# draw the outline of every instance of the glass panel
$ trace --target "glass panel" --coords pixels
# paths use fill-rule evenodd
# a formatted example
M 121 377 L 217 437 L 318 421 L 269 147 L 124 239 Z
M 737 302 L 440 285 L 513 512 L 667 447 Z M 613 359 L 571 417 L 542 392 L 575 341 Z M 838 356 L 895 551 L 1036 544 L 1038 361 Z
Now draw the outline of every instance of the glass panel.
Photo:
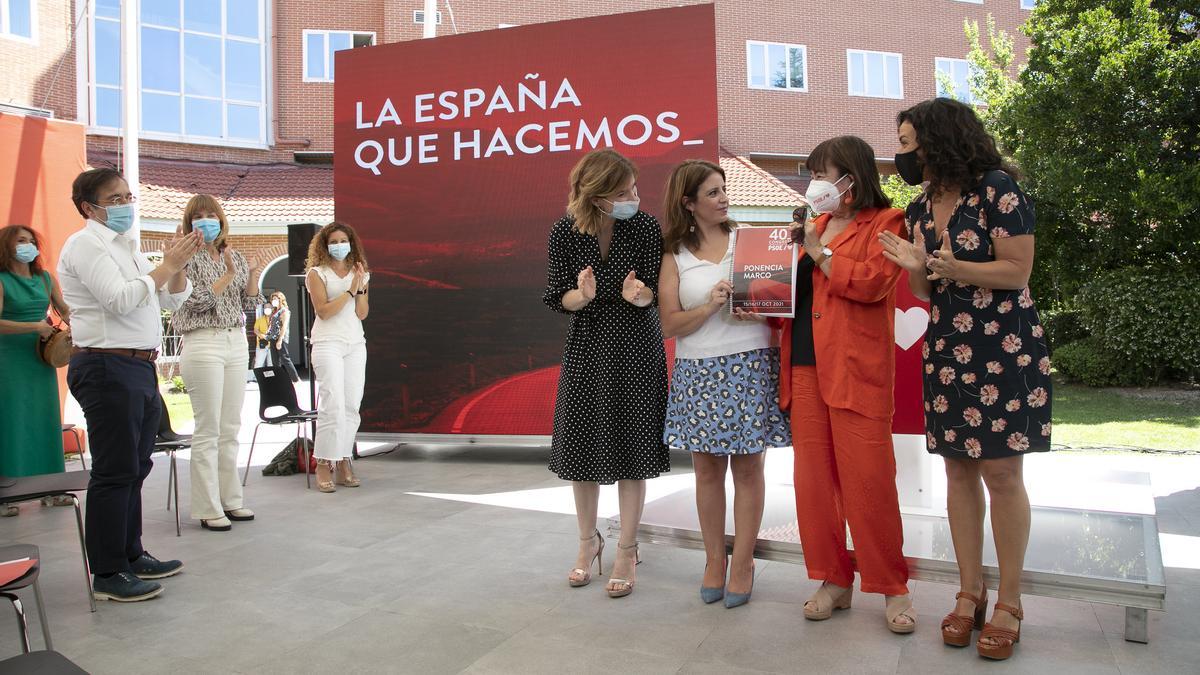
M 353 35 L 353 44 L 354 48 L 372 46 L 374 39 L 372 34 L 366 33 L 358 33 Z
M 334 79 L 335 69 L 335 63 L 334 52 L 352 48 L 352 37 L 350 33 L 332 32 L 328 34 L 329 58 L 328 62 L 329 68 L 329 79 Z
M 221 104 L 220 100 L 199 99 L 192 97 L 185 97 L 185 128 L 188 135 L 206 136 L 219 138 L 222 134 L 222 117 Z
M 786 49 L 783 45 L 775 44 L 768 45 L 768 61 L 769 83 L 771 87 L 778 88 L 786 88 Z
M 257 39 L 260 39 L 260 15 L 259 0 L 226 0 L 226 32 L 231 35 Z
M 865 68 L 866 94 L 872 96 L 883 96 L 885 92 L 884 83 L 884 59 L 882 55 L 877 53 L 869 53 L 865 55 Z
M 180 96 L 175 94 L 159 94 L 142 92 L 142 130 L 169 133 L 180 134 Z
M 757 44 L 753 44 L 749 46 L 748 55 L 748 62 L 749 86 L 766 86 L 765 65 L 765 49 L 763 45 Z
M 96 0 L 95 5 L 95 15 L 98 17 L 105 17 L 117 19 L 120 15 L 120 0 Z
M 306 37 L 306 48 L 305 77 L 315 79 L 326 79 L 325 66 L 325 33 L 309 33 Z
M 886 84 L 885 95 L 893 97 L 901 97 L 900 56 L 885 56 L 886 68 Z
M 180 92 L 180 33 L 175 31 L 143 27 L 141 32 L 142 66 L 142 88 L 174 92 Z
M 184 35 L 184 77 L 185 93 L 216 97 L 222 97 L 221 80 L 221 42 L 220 38 L 189 34 Z
M 865 93 L 864 70 L 864 63 L 863 54 L 859 53 L 851 53 L 849 59 L 849 87 L 851 93 L 860 95 Z
M 188 30 L 219 34 L 221 33 L 221 0 L 185 0 L 184 9 L 184 27 Z
M 121 77 L 120 70 L 120 26 L 117 22 L 102 20 L 96 20 L 95 25 L 95 75 L 97 84 L 106 84 L 119 86 Z
M 262 100 L 260 57 L 260 46 L 256 44 L 226 40 L 225 45 L 225 64 L 226 98 L 240 100 L 257 102 Z
M 801 89 L 805 87 L 804 74 L 804 50 L 797 48 L 791 48 L 789 51 L 790 60 L 789 67 L 789 86 Z
M 233 104 L 227 104 L 226 108 L 228 124 L 228 137 L 234 139 L 257 141 L 261 140 L 259 106 L 252 106 Z
M 9 5 L 9 21 L 8 30 L 11 34 L 28 38 L 32 38 L 32 27 L 31 6 L 32 0 L 10 0 Z
M 179 24 L 179 0 L 141 0 L 141 23 L 178 28 Z
M 120 90 L 103 87 L 96 87 L 95 91 L 96 101 L 96 114 L 95 125 L 109 127 L 120 127 L 122 112 Z

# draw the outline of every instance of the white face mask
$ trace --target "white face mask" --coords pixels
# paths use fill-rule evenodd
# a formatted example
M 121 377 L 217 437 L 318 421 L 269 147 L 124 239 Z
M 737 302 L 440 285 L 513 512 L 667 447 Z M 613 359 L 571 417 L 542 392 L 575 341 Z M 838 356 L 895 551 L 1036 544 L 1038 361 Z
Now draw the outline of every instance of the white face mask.
M 273 300 L 272 299 L 271 304 L 274 307 L 278 307 L 279 305 L 279 301 L 277 300 Z
M 804 199 L 815 213 L 820 214 L 826 213 L 836 210 L 839 205 L 841 197 L 854 186 L 853 179 L 847 173 L 834 182 L 830 182 L 822 180 L 812 180 L 807 189 Z M 838 185 L 848 178 L 848 183 L 845 188 L 839 191 Z
M 626 220 L 633 217 L 638 212 L 641 200 L 637 199 L 629 201 L 614 202 L 610 200 L 604 199 L 612 205 L 612 212 L 607 214 L 618 220 Z

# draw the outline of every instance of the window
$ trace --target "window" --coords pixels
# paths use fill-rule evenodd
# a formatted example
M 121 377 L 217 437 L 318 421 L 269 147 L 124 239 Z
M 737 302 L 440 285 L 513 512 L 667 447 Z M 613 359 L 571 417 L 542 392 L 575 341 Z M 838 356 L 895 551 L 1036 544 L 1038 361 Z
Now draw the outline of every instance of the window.
M 303 35 L 303 57 L 304 69 L 303 80 L 307 82 L 332 82 L 334 78 L 334 52 L 346 49 L 374 45 L 375 34 L 370 32 L 320 31 L 304 30 Z
M 750 88 L 774 89 L 807 92 L 807 69 L 806 46 L 800 45 L 747 41 L 747 81 Z
M 146 138 L 187 142 L 261 146 L 266 144 L 266 94 L 265 11 L 264 0 L 141 0 L 139 19 L 141 58 L 139 66 L 141 135 Z M 91 123 L 98 128 L 115 128 L 121 125 L 121 95 L 120 0 L 96 0 L 91 30 Z
M 899 99 L 903 98 L 902 59 L 901 54 L 856 50 L 847 50 L 848 82 L 848 95 Z
M 972 4 L 983 4 L 983 0 L 955 0 L 959 2 L 964 2 Z M 1023 3 L 1026 0 L 1022 0 Z
M 1037 0 L 1020 0 L 1020 5 L 1021 9 L 1027 10 L 1031 10 L 1035 8 Z
M 28 40 L 32 40 L 35 22 L 36 0 L 0 0 L 0 35 Z
M 423 10 L 413 10 L 413 22 L 416 24 L 423 24 L 425 23 Z M 436 11 L 435 20 L 436 25 L 442 25 L 442 14 L 440 10 Z
M 977 70 L 974 65 L 965 59 L 935 58 L 935 64 L 936 96 L 941 97 L 950 97 L 969 104 L 978 103 L 971 94 L 970 85 L 970 80 Z

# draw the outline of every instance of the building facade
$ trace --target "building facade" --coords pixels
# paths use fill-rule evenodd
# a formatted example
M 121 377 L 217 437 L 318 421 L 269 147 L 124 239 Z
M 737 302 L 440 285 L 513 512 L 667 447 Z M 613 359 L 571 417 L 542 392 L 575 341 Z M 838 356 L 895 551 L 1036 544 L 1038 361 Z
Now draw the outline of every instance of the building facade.
M 266 255 L 279 254 L 288 222 L 327 222 L 332 216 L 332 155 L 333 51 L 422 38 L 423 1 L 351 0 L 340 4 L 307 0 L 139 0 L 142 213 L 148 242 L 173 230 L 188 196 L 207 191 L 224 198 L 237 233 Z M 1017 54 L 1023 54 L 1028 40 L 1018 31 L 1034 0 L 865 0 L 855 3 L 766 0 L 716 0 L 720 143 L 725 163 L 750 181 L 746 189 L 731 190 L 736 213 L 753 222 L 782 214 L 804 188 L 803 158 L 822 139 L 845 133 L 860 135 L 873 145 L 885 171 L 896 148 L 894 118 L 901 109 L 937 94 L 968 96 L 964 20 L 986 25 L 988 15 L 1016 40 Z M 9 68 L 0 85 L 0 109 L 78 121 L 88 126 L 90 164 L 119 164 L 121 109 L 120 0 L 0 0 L 0 58 Z M 438 35 L 688 4 L 650 0 L 531 1 L 441 0 L 435 21 Z M 939 92 L 939 69 L 954 82 L 955 92 Z M 586 47 L 601 51 L 616 46 L 597 44 Z

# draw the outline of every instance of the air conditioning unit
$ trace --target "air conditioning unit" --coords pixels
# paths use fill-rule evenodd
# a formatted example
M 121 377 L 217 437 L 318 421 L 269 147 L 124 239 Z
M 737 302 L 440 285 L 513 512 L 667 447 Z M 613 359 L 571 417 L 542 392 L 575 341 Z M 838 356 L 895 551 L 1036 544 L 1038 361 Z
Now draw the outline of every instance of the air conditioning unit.
M 423 25 L 425 22 L 424 10 L 413 10 L 413 20 L 414 24 Z M 436 12 L 436 25 L 442 25 L 442 14 L 440 10 Z
M 49 119 L 54 119 L 53 111 L 44 109 L 8 103 L 0 103 L 0 113 L 41 117 Z

